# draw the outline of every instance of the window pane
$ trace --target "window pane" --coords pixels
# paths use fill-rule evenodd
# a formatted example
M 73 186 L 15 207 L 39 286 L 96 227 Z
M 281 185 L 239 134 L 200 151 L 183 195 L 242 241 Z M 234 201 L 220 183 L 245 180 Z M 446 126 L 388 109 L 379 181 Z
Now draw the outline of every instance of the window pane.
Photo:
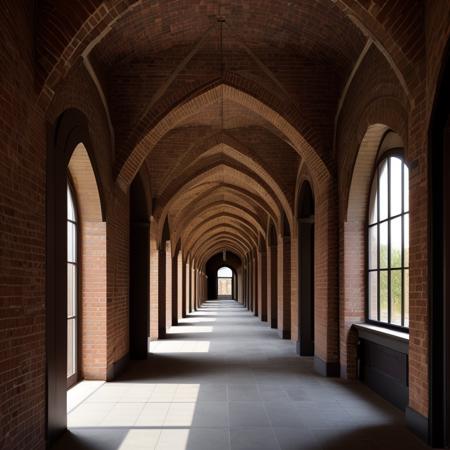
M 409 210 L 409 169 L 406 164 L 403 164 L 404 174 L 404 212 L 408 212 Z
M 377 196 L 378 186 L 377 187 L 378 179 L 376 175 L 373 180 L 371 190 L 371 194 L 369 208 L 369 224 L 375 223 L 378 219 L 377 200 L 378 194 Z
M 405 214 L 404 217 L 404 265 L 405 267 L 409 267 L 409 214 Z
M 369 275 L 369 320 L 378 320 L 377 313 L 377 294 L 378 272 L 370 272 Z
M 75 210 L 72 197 L 69 186 L 67 188 L 67 216 L 68 220 L 76 221 L 75 214 Z
M 404 271 L 404 325 L 405 327 L 409 327 L 409 270 L 407 269 L 405 270 Z
M 71 262 L 76 262 L 76 227 L 73 223 L 69 222 L 67 222 L 67 260 Z
M 233 275 L 232 270 L 228 267 L 220 267 L 222 268 L 218 269 L 217 276 L 223 278 L 231 278 Z
M 368 249 L 368 310 L 368 319 L 409 327 L 408 310 L 409 272 L 403 273 L 403 267 L 409 267 L 409 170 L 400 157 L 390 156 L 381 162 L 377 169 L 377 174 L 372 183 L 370 195 L 369 210 Z
M 388 170 L 387 159 L 381 163 L 379 170 L 379 196 L 380 212 L 380 216 L 379 220 L 385 220 L 388 216 Z
M 218 295 L 221 295 L 228 296 L 232 295 L 232 279 L 230 278 L 218 278 Z
M 401 270 L 392 270 L 391 273 L 391 323 L 397 325 L 401 325 L 401 317 L 402 309 L 401 305 L 402 293 L 402 289 Z
M 401 217 L 399 217 L 390 221 L 390 233 L 391 259 L 390 266 L 393 268 L 400 268 L 402 260 L 402 222 Z
M 77 293 L 76 288 L 77 290 L 76 281 L 76 266 L 72 264 L 67 264 L 67 317 L 70 317 L 76 315 L 76 303 Z
M 402 211 L 402 168 L 403 162 L 399 158 L 395 157 L 391 157 L 390 160 L 390 216 L 399 215 Z
M 378 227 L 379 226 L 375 225 L 370 228 L 369 229 L 369 269 L 376 269 L 377 267 L 377 263 L 378 241 L 378 237 L 377 235 Z
M 67 339 L 67 377 L 69 377 L 76 372 L 76 344 L 75 346 L 76 338 L 76 323 L 75 319 L 68 319 L 67 322 L 67 334 L 68 332 Z
M 380 260 L 380 268 L 387 268 L 388 264 L 388 224 L 389 223 L 385 222 L 381 224 L 380 225 L 380 240 L 379 244 Z
M 388 320 L 388 271 L 381 271 L 380 274 L 380 321 L 387 322 Z

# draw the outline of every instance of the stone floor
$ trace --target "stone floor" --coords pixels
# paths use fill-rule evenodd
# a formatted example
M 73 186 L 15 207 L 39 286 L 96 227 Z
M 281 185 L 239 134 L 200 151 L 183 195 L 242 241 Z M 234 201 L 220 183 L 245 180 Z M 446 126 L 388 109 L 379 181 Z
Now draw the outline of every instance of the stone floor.
M 279 339 L 276 331 L 269 328 L 235 301 L 208 301 L 196 312 L 171 329 L 167 339 L 150 343 L 151 354 L 146 361 L 134 362 L 120 379 L 112 383 L 82 382 L 69 392 L 68 433 L 58 442 L 57 449 L 183 450 L 250 449 L 264 450 L 343 449 L 348 450 L 397 449 L 417 450 L 426 447 L 406 429 L 402 413 L 361 384 L 320 377 L 312 370 L 312 358 L 298 358 L 292 342 Z

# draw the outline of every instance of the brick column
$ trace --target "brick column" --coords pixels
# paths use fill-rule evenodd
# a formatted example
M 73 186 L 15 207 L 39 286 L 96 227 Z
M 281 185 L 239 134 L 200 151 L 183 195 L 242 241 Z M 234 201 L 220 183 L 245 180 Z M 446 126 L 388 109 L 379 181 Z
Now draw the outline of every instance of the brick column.
M 81 370 L 81 378 L 105 380 L 107 373 L 106 321 L 107 294 L 106 289 L 106 222 L 87 222 L 82 224 L 81 231 L 81 306 Z
M 267 319 L 269 324 L 271 328 L 277 328 L 278 303 L 277 270 L 277 244 L 272 245 L 268 246 L 267 261 Z
M 171 304 L 171 325 L 176 325 L 178 322 L 178 290 L 179 292 L 178 285 L 178 251 L 171 259 L 171 296 L 170 300 Z
M 191 301 L 190 305 L 191 311 L 195 311 L 195 275 L 194 262 L 192 261 L 190 266 L 191 268 Z
M 166 287 L 164 303 L 166 312 L 165 317 L 165 328 L 167 332 L 171 326 L 172 322 L 172 264 L 171 245 L 170 241 L 166 241 L 165 246 L 165 253 L 166 251 L 165 260 L 166 270 L 165 277 L 165 281 Z
M 180 315 L 182 318 L 186 317 L 186 264 L 183 258 L 183 256 L 181 252 L 180 251 L 181 261 L 181 267 L 180 272 L 181 270 L 181 302 Z
M 183 317 L 182 313 L 183 309 L 183 264 L 181 251 L 179 251 L 176 259 L 177 277 L 176 276 L 177 291 L 176 302 L 177 306 L 176 323 Z
M 253 311 L 255 316 L 258 316 L 258 264 L 257 251 L 255 251 L 252 256 L 253 260 L 253 277 L 252 282 L 254 290 L 253 301 Z
M 263 321 L 267 321 L 267 254 L 264 248 L 258 251 L 258 317 Z
M 155 227 L 153 223 L 151 223 L 150 234 L 150 287 L 149 285 L 150 293 L 150 336 L 151 340 L 155 340 L 159 338 L 159 252 L 156 239 L 154 236 L 155 231 Z
M 164 338 L 166 331 L 166 308 L 165 304 L 166 294 L 166 253 L 166 248 L 165 242 L 163 242 L 158 252 L 158 265 L 159 271 L 158 300 L 158 330 L 159 338 Z
M 278 251 L 277 271 L 278 304 L 277 312 L 278 320 L 278 331 L 280 336 L 284 339 L 290 339 L 290 331 L 291 285 L 291 258 L 290 260 L 291 246 L 290 237 L 279 237 L 279 242 L 277 247 Z

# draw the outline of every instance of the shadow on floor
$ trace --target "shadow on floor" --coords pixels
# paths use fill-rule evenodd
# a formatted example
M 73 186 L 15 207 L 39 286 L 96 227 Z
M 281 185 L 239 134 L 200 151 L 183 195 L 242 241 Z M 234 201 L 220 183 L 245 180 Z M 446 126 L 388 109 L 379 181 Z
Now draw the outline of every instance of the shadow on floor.
M 217 313 L 215 322 L 199 322 L 192 325 L 211 326 L 209 332 L 172 334 L 170 339 L 157 341 L 154 353 L 146 360 L 132 362 L 124 374 L 113 382 L 103 384 L 73 409 L 68 416 L 69 430 L 53 448 L 59 450 L 164 450 L 249 450 L 327 450 L 331 449 L 360 450 L 417 450 L 426 448 L 405 426 L 403 413 L 385 401 L 360 383 L 321 377 L 314 372 L 311 358 L 297 357 L 294 343 L 279 338 L 276 331 L 267 327 L 233 301 L 221 301 L 222 312 Z M 188 316 L 190 321 L 202 316 L 201 311 Z M 187 323 L 179 323 L 182 332 Z

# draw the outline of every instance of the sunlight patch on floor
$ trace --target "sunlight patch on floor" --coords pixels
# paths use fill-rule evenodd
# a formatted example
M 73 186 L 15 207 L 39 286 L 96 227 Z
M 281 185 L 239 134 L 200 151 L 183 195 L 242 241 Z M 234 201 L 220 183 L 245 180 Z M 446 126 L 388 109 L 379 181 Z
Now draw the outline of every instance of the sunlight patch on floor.
M 96 391 L 106 382 L 102 381 L 97 381 L 83 380 L 77 384 L 67 391 L 67 411 L 68 413 L 74 409 L 83 402 Z
M 68 414 L 68 428 L 114 427 L 190 427 L 193 423 L 200 391 L 200 384 L 140 383 L 113 383 L 105 383 L 99 388 L 82 404 L 77 407 Z M 129 430 L 133 432 L 126 437 L 130 442 L 145 435 L 137 430 Z M 128 445 L 126 441 L 122 445 Z
M 177 326 L 172 327 L 168 330 L 167 334 L 182 334 L 203 333 L 210 333 L 214 330 L 212 326 L 191 325 L 185 326 L 181 325 L 177 325 Z
M 161 434 L 162 429 L 131 429 L 133 430 L 128 430 L 118 450 L 139 450 L 150 449 L 154 448 L 157 444 Z
M 206 323 L 212 322 L 216 322 L 217 320 L 216 318 L 196 317 L 187 317 L 179 320 L 179 322 L 182 326 L 183 323 L 193 323 L 208 322 Z
M 162 340 L 156 341 L 151 341 L 149 347 L 150 353 L 162 354 L 171 353 L 208 353 L 210 346 L 210 341 L 188 340 L 170 340 L 166 341 Z

